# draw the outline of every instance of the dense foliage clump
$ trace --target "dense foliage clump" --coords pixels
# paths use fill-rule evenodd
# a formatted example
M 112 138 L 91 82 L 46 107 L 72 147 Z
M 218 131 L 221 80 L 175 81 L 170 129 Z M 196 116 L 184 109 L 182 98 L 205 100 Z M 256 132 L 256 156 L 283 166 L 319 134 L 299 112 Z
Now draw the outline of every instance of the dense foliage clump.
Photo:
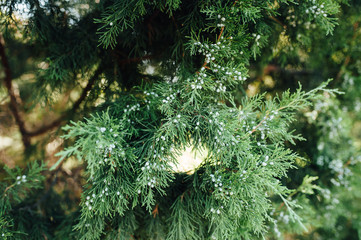
M 273 1 L 134 1 L 6 1 L 1 2 L 1 76 L 4 80 L 0 95 L 4 97 L 2 111 L 12 115 L 1 123 L 0 135 L 17 132 L 15 139 L 23 144 L 23 155 L 13 153 L 13 160 L 4 163 L 23 166 L 14 168 L 5 167 L 6 173 L 1 173 L 0 232 L 3 239 L 291 239 L 358 239 L 361 235 L 359 179 L 361 175 L 358 136 L 361 102 L 359 91 L 361 87 L 360 36 L 361 5 L 356 1 L 326 0 L 292 1 L 285 0 Z M 180 158 L 187 148 L 202 155 L 201 163 L 193 169 L 179 170 Z M 8 146 L 7 154 L 17 149 Z

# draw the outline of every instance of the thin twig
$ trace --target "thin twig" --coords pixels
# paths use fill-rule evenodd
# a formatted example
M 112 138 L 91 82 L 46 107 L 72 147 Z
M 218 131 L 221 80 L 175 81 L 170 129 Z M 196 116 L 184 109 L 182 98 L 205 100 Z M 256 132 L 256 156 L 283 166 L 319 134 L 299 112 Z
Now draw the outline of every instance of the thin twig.
M 152 212 L 153 218 L 156 218 L 157 215 L 159 215 L 158 205 L 159 206 L 157 203 L 153 211 Z

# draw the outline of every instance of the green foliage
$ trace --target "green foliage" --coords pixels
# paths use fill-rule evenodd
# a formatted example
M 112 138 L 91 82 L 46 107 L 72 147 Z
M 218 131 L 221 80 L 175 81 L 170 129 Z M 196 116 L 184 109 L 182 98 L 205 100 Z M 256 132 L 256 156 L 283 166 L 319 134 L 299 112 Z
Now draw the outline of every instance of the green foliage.
M 209 225 L 209 230 L 207 234 L 217 239 L 224 237 L 231 239 L 252 234 L 265 234 L 264 222 L 270 209 L 269 197 L 275 195 L 281 197 L 290 212 L 291 219 L 301 221 L 292 208 L 297 205 L 283 198 L 290 192 L 276 179 L 283 177 L 299 156 L 291 151 L 284 145 L 285 141 L 293 142 L 302 138 L 287 130 L 296 110 L 309 106 L 319 91 L 325 91 L 325 84 L 309 92 L 303 92 L 300 87 L 295 93 L 284 92 L 282 96 L 266 101 L 260 96 L 245 98 L 240 108 L 230 107 L 219 101 L 225 99 L 232 102 L 230 95 L 219 86 L 216 80 L 219 74 L 213 75 L 212 68 L 206 72 L 204 68 L 193 76 L 198 80 L 179 79 L 173 84 L 161 82 L 153 86 L 137 98 L 132 99 L 133 103 L 119 112 L 117 102 L 105 111 L 81 122 L 65 127 L 68 132 L 65 138 L 76 137 L 75 144 L 59 154 L 65 157 L 74 155 L 87 161 L 88 184 L 83 194 L 81 222 L 75 227 L 81 232 L 82 239 L 98 239 L 106 228 L 104 219 L 123 215 L 126 210 L 145 205 L 147 210 L 151 212 L 155 204 L 163 198 L 170 181 L 174 178 L 169 164 L 176 161 L 176 156 L 184 147 L 194 143 L 194 148 L 204 148 L 209 151 L 204 165 L 194 173 L 197 177 L 193 183 L 178 197 L 172 208 L 168 239 L 176 239 L 183 238 L 185 233 L 191 239 L 201 239 L 199 231 Z M 182 199 L 186 193 L 208 196 L 204 208 L 190 209 L 184 207 Z M 203 224 L 195 228 L 192 223 L 194 215 L 202 218 Z M 229 77 L 223 77 L 218 81 L 233 82 L 236 78 L 231 73 Z M 158 112 L 158 118 L 156 122 L 152 118 L 154 112 Z M 189 199 L 191 205 L 203 204 L 197 198 L 195 204 Z M 238 228 L 243 228 L 243 232 L 239 233 Z
M 149 9 L 154 9 L 156 8 L 163 12 L 165 12 L 170 15 L 172 15 L 172 12 L 178 9 L 180 4 L 180 0 L 168 1 L 160 1 L 133 0 L 129 1 L 118 1 L 114 2 L 111 6 L 106 9 L 102 15 L 102 19 L 95 19 L 95 23 L 102 24 L 98 31 L 100 43 L 106 48 L 110 47 L 114 48 L 118 42 L 117 38 L 120 32 L 122 32 L 129 28 L 135 28 L 135 21 L 143 20 L 142 17 L 149 13 Z
M 21 46 L 29 52 L 28 62 L 32 62 L 35 91 L 28 101 L 44 99 L 60 94 L 69 102 L 64 111 L 77 113 L 59 116 L 61 121 L 73 118 L 61 131 L 65 148 L 56 153 L 57 161 L 50 169 L 50 184 L 44 182 L 45 165 L 30 164 L 25 174 L 20 168 L 4 168 L 8 176 L 0 186 L 3 192 L 0 204 L 0 226 L 2 237 L 9 239 L 168 239 L 285 239 L 293 234 L 294 239 L 347 239 L 361 229 L 360 208 L 355 202 L 359 201 L 360 153 L 351 133 L 360 117 L 360 99 L 359 95 L 361 67 L 358 57 L 360 43 L 358 30 L 360 3 L 336 0 L 278 1 L 163 1 L 92 1 L 80 0 L 73 3 L 66 1 L 49 2 L 25 1 L 28 12 L 25 21 L 17 20 L 12 14 L 22 1 L 4 1 L 0 21 L 4 23 L 1 30 L 10 47 Z M 174 167 L 186 148 L 206 152 L 200 166 L 186 172 L 175 171 Z M 76 180 L 83 188 L 78 197 L 55 185 Z M 82 166 L 83 171 L 76 174 L 63 165 L 70 163 Z M 38 189 L 45 185 L 47 189 L 42 193 Z M 58 182 L 58 172 L 65 172 Z M 22 86 L 23 79 L 15 79 Z M 31 217 L 37 223 L 28 223 Z M 15 63 L 20 56 L 14 55 Z
M 28 165 L 28 168 L 25 172 L 18 167 L 14 169 L 10 169 L 5 165 L 5 170 L 7 174 L 6 182 L 2 182 L 0 186 L 1 190 L 0 210 L 1 232 L 0 234 L 3 239 L 18 239 L 23 237 L 28 234 L 25 233 L 22 221 L 27 221 L 28 219 L 22 219 L 24 214 L 20 211 L 27 211 L 25 206 L 21 206 L 27 199 L 31 198 L 35 190 L 41 188 L 43 185 L 44 176 L 40 173 L 45 170 L 45 165 L 34 162 Z M 31 239 L 36 239 L 36 236 L 31 236 Z M 36 225 L 33 225 L 34 228 Z

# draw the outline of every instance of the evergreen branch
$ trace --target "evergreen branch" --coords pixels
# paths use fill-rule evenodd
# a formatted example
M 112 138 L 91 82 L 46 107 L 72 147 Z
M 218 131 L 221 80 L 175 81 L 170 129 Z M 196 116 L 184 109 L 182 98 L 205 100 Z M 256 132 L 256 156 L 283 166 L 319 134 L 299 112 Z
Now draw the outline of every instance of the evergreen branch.
M 15 184 L 12 184 L 6 187 L 3 193 L 3 197 L 7 196 L 6 195 L 6 192 L 15 186 L 17 184 L 13 183 Z
M 259 125 L 256 125 L 253 129 L 248 135 L 250 135 L 256 131 L 262 124 L 264 122 L 268 119 L 269 115 L 269 113 L 271 112 L 267 111 L 265 117 L 257 124 Z
M 300 83 L 298 89 L 294 94 L 290 95 L 288 91 L 283 94 L 283 98 L 279 103 L 279 107 L 275 110 L 276 112 L 281 111 L 287 109 L 293 110 L 293 111 L 307 106 L 311 104 L 311 100 L 316 98 L 316 93 L 320 91 L 323 91 L 328 92 L 332 94 L 333 93 L 342 94 L 342 92 L 341 92 L 336 89 L 327 89 L 325 88 L 331 80 L 330 78 L 328 81 L 322 84 L 318 87 L 308 92 L 303 92 Z M 265 116 L 246 136 L 248 136 L 255 132 L 270 116 L 270 110 L 267 110 Z M 286 105 L 282 105 L 282 101 L 286 99 L 290 101 L 285 104 Z
M 39 164 L 36 162 L 32 163 L 28 164 L 26 173 L 22 173 L 21 169 L 17 167 L 13 169 L 11 169 L 5 166 L 5 170 L 9 176 L 9 179 L 15 182 L 5 188 L 1 198 L 0 205 L 0 209 L 4 209 L 3 203 L 5 198 L 9 199 L 16 202 L 21 202 L 21 199 L 25 199 L 29 189 L 32 188 L 41 188 L 41 183 L 44 178 L 41 173 L 41 172 L 45 170 L 45 164 Z
M 290 215 L 291 219 L 295 222 L 296 222 L 302 227 L 304 231 L 307 231 L 307 229 L 303 223 L 301 217 L 297 215 L 293 208 L 297 207 L 301 208 L 301 206 L 297 205 L 294 203 L 288 200 L 281 195 L 283 194 L 278 194 L 278 195 L 282 200 Z
M 225 27 L 226 26 L 222 26 L 221 30 L 217 38 L 217 42 L 219 42 L 223 34 Z M 207 61 L 205 61 L 202 66 L 202 68 L 207 68 L 207 63 L 208 65 Z M 238 0 L 235 0 L 232 6 L 233 6 L 233 7 L 237 4 Z

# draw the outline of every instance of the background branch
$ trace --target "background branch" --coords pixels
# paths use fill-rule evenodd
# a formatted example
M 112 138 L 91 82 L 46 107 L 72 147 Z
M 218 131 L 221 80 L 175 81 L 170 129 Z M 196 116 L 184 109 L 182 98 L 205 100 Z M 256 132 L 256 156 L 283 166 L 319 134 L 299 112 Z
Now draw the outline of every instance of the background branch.
M 22 136 L 22 141 L 25 148 L 28 148 L 30 145 L 30 139 L 25 128 L 25 123 L 23 119 L 19 110 L 17 100 L 12 84 L 12 79 L 10 66 L 6 55 L 5 48 L 5 42 L 3 37 L 0 33 L 0 53 L 2 64 L 3 65 L 5 74 L 4 83 L 10 98 L 10 102 L 9 106 L 12 113 L 18 126 Z
M 22 141 L 25 149 L 29 147 L 31 143 L 30 141 L 31 137 L 34 137 L 45 133 L 54 128 L 58 127 L 69 115 L 77 110 L 82 102 L 83 102 L 92 88 L 96 80 L 104 69 L 100 65 L 93 75 L 89 80 L 87 85 L 83 90 L 81 95 L 77 101 L 74 104 L 72 108 L 68 110 L 57 119 L 51 123 L 47 125 L 43 126 L 38 129 L 30 131 L 26 129 L 25 125 L 25 121 L 23 119 L 22 114 L 19 108 L 19 104 L 13 87 L 11 71 L 7 56 L 5 50 L 5 42 L 3 37 L 0 33 L 0 52 L 1 60 L 5 73 L 4 84 L 7 90 L 10 100 L 9 106 L 12 113 L 18 126 L 20 132 L 22 136 Z
M 83 90 L 81 95 L 77 101 L 74 104 L 72 108 L 68 110 L 62 115 L 51 123 L 40 128 L 32 131 L 27 132 L 27 135 L 31 137 L 37 136 L 45 133 L 54 128 L 59 126 L 64 120 L 66 120 L 69 115 L 77 110 L 82 102 L 83 102 L 92 88 L 96 80 L 102 72 L 103 68 L 100 66 L 89 80 L 87 85 L 86 86 Z

